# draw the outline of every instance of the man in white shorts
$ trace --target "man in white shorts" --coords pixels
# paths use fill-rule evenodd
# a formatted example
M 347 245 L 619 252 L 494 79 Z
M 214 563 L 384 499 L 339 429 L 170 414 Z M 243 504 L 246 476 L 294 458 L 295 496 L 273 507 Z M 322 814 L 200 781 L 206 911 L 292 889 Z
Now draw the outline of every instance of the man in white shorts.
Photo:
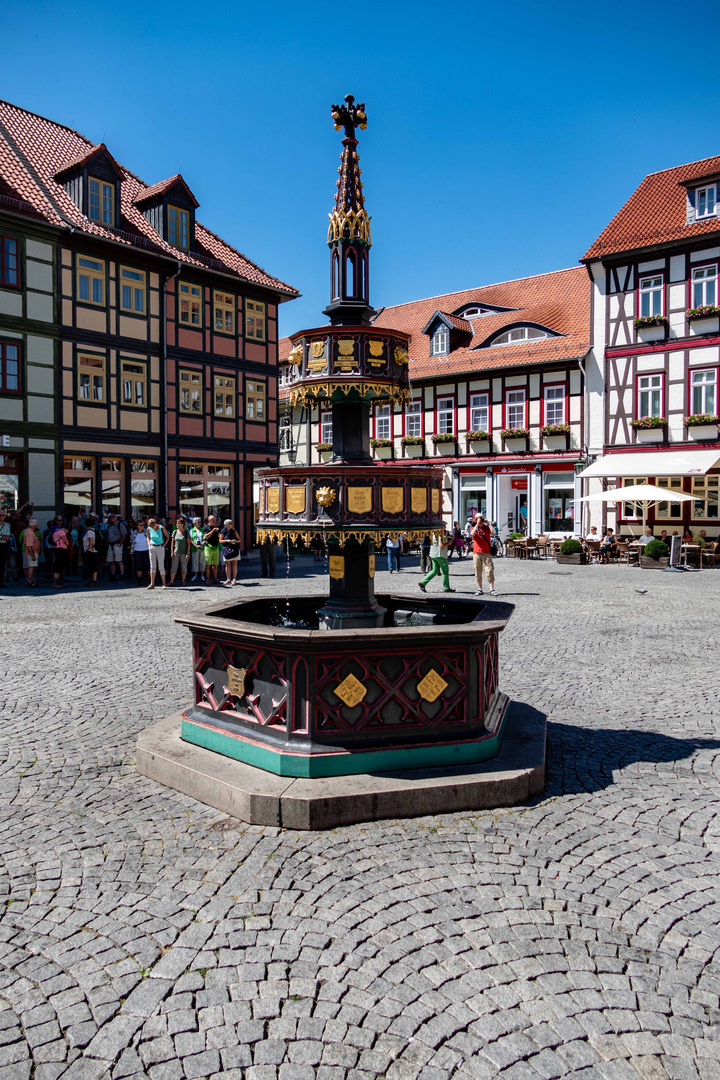
M 117 515 L 112 513 L 108 515 L 108 521 L 106 535 L 108 546 L 106 560 L 109 566 L 110 582 L 116 582 L 116 565 L 119 579 L 123 580 L 124 572 L 123 560 L 124 556 L 124 543 L 127 536 L 127 528 L 122 521 L 118 522 Z

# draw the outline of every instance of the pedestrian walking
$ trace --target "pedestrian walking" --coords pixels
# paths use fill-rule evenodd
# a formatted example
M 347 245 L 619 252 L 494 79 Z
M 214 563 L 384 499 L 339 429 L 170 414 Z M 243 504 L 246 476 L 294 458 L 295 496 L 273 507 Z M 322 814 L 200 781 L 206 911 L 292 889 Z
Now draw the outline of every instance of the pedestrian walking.
M 429 570 L 431 565 L 430 560 L 430 550 L 432 543 L 430 536 L 426 533 L 423 537 L 420 544 L 420 565 L 421 573 L 426 574 Z
M 473 563 L 478 589 L 476 595 L 483 595 L 483 573 L 490 587 L 490 595 L 496 595 L 494 584 L 495 580 L 494 573 L 494 565 L 492 555 L 492 530 L 486 518 L 482 515 L 478 515 L 474 520 L 473 527 L 471 533 L 473 544 Z
M 83 549 L 83 564 L 87 578 L 87 586 L 97 586 L 98 562 L 98 555 L 96 547 L 97 540 L 96 521 L 94 515 L 90 514 L 85 521 L 85 530 L 82 541 Z
M 387 568 L 390 573 L 396 572 L 400 572 L 400 538 L 396 536 L 393 540 L 388 534 L 386 540 L 387 564 Z
M 174 584 L 175 577 L 179 568 L 181 576 L 181 585 L 185 586 L 187 573 L 189 554 L 189 536 L 184 517 L 178 516 L 171 539 L 170 550 L 171 559 L 170 586 Z
M 165 552 L 169 539 L 167 531 L 163 525 L 159 525 L 155 518 L 151 518 L 148 523 L 148 535 L 150 566 L 150 583 L 146 589 L 154 589 L 156 573 L 161 574 L 162 588 L 166 588 L 165 565 Z
M 72 541 L 69 530 L 65 525 L 63 515 L 57 515 L 49 539 L 49 544 L 53 552 L 53 573 L 54 579 L 53 588 L 61 589 L 65 587 L 64 579 L 71 556 Z
M 426 592 L 426 585 L 440 573 L 443 579 L 443 592 L 456 592 L 449 585 L 449 567 L 447 553 L 451 537 L 447 536 L 442 539 L 434 538 L 430 551 L 431 569 L 418 584 L 421 591 Z
M 145 522 L 141 520 L 137 524 L 131 536 L 131 555 L 134 569 L 138 585 L 140 585 L 144 574 L 149 576 L 150 566 L 149 543 Z
M 31 518 L 22 533 L 20 538 L 23 555 L 23 567 L 25 571 L 27 587 L 36 587 L 35 572 L 38 564 L 41 547 L 41 541 L 38 530 L 38 523 L 35 518 Z
M 218 581 L 219 549 L 219 528 L 215 515 L 208 515 L 207 524 L 203 530 L 203 549 L 206 571 L 206 584 L 210 586 L 211 576 L 216 585 Z
M 220 537 L 222 547 L 225 569 L 225 585 L 233 586 L 237 584 L 237 568 L 240 558 L 240 538 L 234 527 L 231 519 L 226 519 Z
M 276 553 L 275 544 L 268 535 L 260 545 L 261 571 L 261 577 L 266 577 L 275 578 L 276 570 Z

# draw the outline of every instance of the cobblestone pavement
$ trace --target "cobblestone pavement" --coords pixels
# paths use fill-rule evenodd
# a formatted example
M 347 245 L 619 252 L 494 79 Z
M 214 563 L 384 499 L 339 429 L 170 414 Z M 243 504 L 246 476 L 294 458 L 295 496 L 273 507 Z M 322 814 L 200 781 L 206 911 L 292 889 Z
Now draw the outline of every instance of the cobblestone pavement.
M 190 634 L 170 621 L 172 614 L 222 596 L 221 589 L 154 592 L 123 588 L 58 592 L 9 588 L 2 597 L 3 721 L 0 731 L 0 1080 L 226 1077 L 230 1080 L 465 1080 L 579 1077 L 589 1080 L 720 1079 L 720 858 L 718 690 L 720 572 L 668 575 L 615 566 L 576 568 L 501 560 L 497 565 L 498 588 L 517 608 L 502 640 L 503 688 L 549 717 L 549 778 L 545 794 L 526 807 L 352 826 L 317 835 L 246 826 L 135 775 L 134 738 L 145 725 L 181 707 L 190 695 Z M 325 589 L 312 560 L 296 559 L 287 581 L 258 582 L 256 562 L 243 563 L 243 584 L 232 595 Z M 417 590 L 418 567 L 412 559 L 397 578 L 378 573 L 378 587 Z M 451 568 L 459 591 L 472 592 L 471 566 Z

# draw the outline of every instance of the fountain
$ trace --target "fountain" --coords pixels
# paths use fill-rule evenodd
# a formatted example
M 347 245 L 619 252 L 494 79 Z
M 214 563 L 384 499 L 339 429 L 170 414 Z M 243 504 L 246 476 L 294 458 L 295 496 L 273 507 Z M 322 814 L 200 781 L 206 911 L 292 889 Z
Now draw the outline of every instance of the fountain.
M 346 821 L 517 801 L 543 786 L 544 734 L 515 732 L 510 753 L 503 745 L 509 701 L 498 685 L 498 637 L 513 612 L 512 604 L 436 594 L 375 593 L 375 548 L 379 539 L 444 534 L 441 467 L 425 464 L 378 464 L 370 451 L 370 409 L 378 402 L 404 403 L 409 397 L 408 335 L 375 321 L 369 301 L 370 219 L 365 209 L 355 131 L 366 127 L 365 107 L 349 95 L 331 110 L 336 129 L 344 132 L 335 207 L 330 217 L 331 301 L 324 313 L 330 323 L 292 335 L 290 362 L 298 371 L 291 387 L 291 403 L 332 408 L 332 457 L 321 465 L 269 468 L 260 474 L 258 541 L 310 544 L 319 531 L 328 545 L 329 594 L 234 600 L 176 619 L 192 631 L 195 696 L 180 718 L 170 718 L 142 734 L 138 749 L 138 770 L 246 820 L 319 827 Z

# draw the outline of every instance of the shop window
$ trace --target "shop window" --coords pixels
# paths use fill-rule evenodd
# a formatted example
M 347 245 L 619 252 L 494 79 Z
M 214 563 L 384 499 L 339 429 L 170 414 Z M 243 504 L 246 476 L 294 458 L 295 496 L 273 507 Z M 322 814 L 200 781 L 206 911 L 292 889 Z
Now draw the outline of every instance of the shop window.
M 147 365 L 142 362 L 121 359 L 121 376 L 122 402 L 123 406 L 128 406 L 145 408 L 147 404 Z
M 375 413 L 375 438 L 380 439 L 388 439 L 392 438 L 392 410 L 390 404 L 385 404 L 376 408 Z
M 572 532 L 574 528 L 574 475 L 571 471 L 567 473 L 546 473 L 544 479 L 544 530 L 563 533 Z
M 264 382 L 247 380 L 246 385 L 246 419 L 250 420 L 265 421 L 265 413 L 266 387 Z
M 110 513 L 115 513 L 119 516 L 122 516 L 124 476 L 124 460 L 120 458 L 101 458 L 101 508 L 104 516 Z
M 506 391 L 506 422 L 505 427 L 513 429 L 526 429 L 526 390 L 524 389 L 510 390 Z
M 179 300 L 179 320 L 181 324 L 198 328 L 202 327 L 202 312 L 201 308 L 202 298 L 202 292 L 201 287 L 180 281 L 178 290 Z
M 77 297 L 80 302 L 101 306 L 105 304 L 105 261 L 81 256 L 77 256 L 76 275 Z
M 246 314 L 245 321 L 247 338 L 265 342 L 266 332 L 266 305 L 257 301 L 245 300 L 245 306 Z
M 643 508 L 642 503 L 632 501 L 622 503 L 622 517 L 625 519 L 642 519 L 643 515 Z M 622 486 L 624 487 L 645 484 L 648 482 L 647 478 L 635 478 L 631 477 L 622 479 Z
M 122 311 L 138 315 L 146 315 L 146 272 L 120 266 L 120 307 Z
M 566 420 L 565 405 L 566 401 L 564 384 L 557 386 L 544 386 L 544 421 L 545 425 L 564 424 Z
M 179 409 L 181 413 L 196 415 L 202 415 L 203 411 L 202 404 L 202 376 L 201 372 L 179 369 Z
M 463 529 L 468 519 L 479 513 L 485 515 L 487 511 L 487 495 L 486 491 L 487 483 L 486 476 L 476 476 L 464 477 L 460 493 L 460 524 Z
M 712 520 L 717 521 L 719 514 L 719 493 L 720 477 L 716 475 L 708 475 L 701 477 L 693 477 L 692 483 L 693 507 L 692 515 L 693 519 Z
M 333 434 L 332 411 L 326 411 L 320 413 L 320 442 L 326 444 L 332 444 Z
M 136 519 L 144 515 L 150 515 L 154 513 L 156 508 L 156 489 L 158 464 L 155 460 L 133 459 L 130 463 L 131 479 L 130 483 L 131 505 L 131 516 Z
M 662 400 L 663 382 L 662 372 L 638 377 L 638 396 L 637 403 L 638 407 L 637 418 L 654 417 L 659 418 L 663 416 Z
M 232 468 L 228 465 L 181 462 L 179 466 L 180 489 L 179 502 L 181 514 L 189 518 L 199 516 L 205 520 L 211 513 L 221 522 L 232 516 Z
M 172 205 L 168 205 L 167 211 L 168 221 L 168 243 L 173 246 L 185 249 L 189 249 L 190 243 L 190 213 L 186 210 L 176 207 Z
M 0 341 L 0 392 L 6 393 L 19 394 L 21 389 L 20 370 L 20 345 L 14 342 Z
M 218 376 L 214 376 L 214 416 L 220 418 L 234 418 L 236 414 L 236 381 L 235 377 Z
M 683 504 L 675 502 L 658 502 L 655 506 L 655 516 L 657 520 L 667 521 L 668 520 L 682 520 L 683 514 Z M 677 492 L 683 492 L 683 477 L 657 477 L 656 482 L 657 486 L 666 489 Z
M 455 434 L 455 407 L 454 398 L 450 397 L 439 397 L 436 401 L 436 429 L 439 434 Z
M 422 426 L 422 403 L 420 399 L 410 401 L 406 406 L 405 411 L 405 435 L 413 437 L 419 437 L 423 435 Z
M 64 486 L 64 511 L 67 518 L 87 514 L 94 506 L 94 458 L 68 457 L 64 458 L 63 468 Z
M 214 327 L 216 332 L 220 332 L 225 334 L 234 335 L 235 331 L 235 310 L 236 304 L 234 295 L 218 291 L 214 291 Z
M 114 226 L 115 220 L 115 188 L 113 184 L 91 177 L 88 181 L 88 218 L 92 221 L 106 225 Z
M 101 404 L 106 402 L 106 375 L 105 368 L 106 362 L 105 357 L 95 354 L 78 354 L 78 401 L 87 404 Z
M 490 431 L 490 420 L 489 397 L 489 393 L 479 393 L 470 395 L 470 404 L 469 431 Z
M 691 377 L 691 389 L 692 393 L 691 412 L 695 414 L 702 414 L 717 415 L 717 390 L 718 368 L 704 370 L 693 370 Z
M 19 267 L 19 242 L 17 238 L 4 235 L 0 235 L 0 286 L 17 288 L 20 284 Z
M 19 491 L 20 459 L 19 455 L 11 454 L 0 454 L 0 509 L 10 512 L 19 508 Z

